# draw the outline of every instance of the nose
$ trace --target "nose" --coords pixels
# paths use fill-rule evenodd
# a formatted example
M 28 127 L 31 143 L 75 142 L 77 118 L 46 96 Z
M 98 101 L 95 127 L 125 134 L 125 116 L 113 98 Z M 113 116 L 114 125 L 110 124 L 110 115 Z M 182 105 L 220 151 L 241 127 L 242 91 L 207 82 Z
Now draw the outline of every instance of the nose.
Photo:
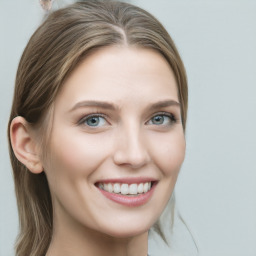
M 150 162 L 150 155 L 148 151 L 147 143 L 146 138 L 143 133 L 139 128 L 131 127 L 129 128 L 124 129 L 116 136 L 115 151 L 114 149 L 113 159 L 115 164 L 117 165 L 128 166 L 133 169 L 137 169 L 142 167 L 146 165 L 146 164 Z

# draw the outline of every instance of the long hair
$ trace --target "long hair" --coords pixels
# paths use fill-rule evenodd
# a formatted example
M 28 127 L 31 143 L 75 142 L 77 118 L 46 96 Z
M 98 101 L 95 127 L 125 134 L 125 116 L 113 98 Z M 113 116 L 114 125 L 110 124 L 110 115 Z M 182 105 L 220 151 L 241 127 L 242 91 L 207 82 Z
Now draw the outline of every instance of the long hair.
M 146 11 L 130 4 L 112 1 L 93 1 L 79 2 L 51 13 L 31 37 L 22 55 L 17 71 L 13 103 L 9 121 L 8 131 L 12 120 L 17 116 L 23 116 L 31 125 L 41 129 L 42 148 L 47 142 L 47 132 L 51 122 L 49 118 L 54 101 L 65 79 L 80 62 L 91 52 L 103 47 L 115 45 L 124 45 L 136 47 L 153 49 L 158 52 L 167 60 L 175 75 L 181 108 L 182 124 L 185 132 L 187 109 L 187 83 L 185 70 L 181 59 L 172 39 L 159 21 Z M 9 132 L 8 132 L 10 156 L 12 163 L 20 223 L 20 231 L 16 244 L 16 256 L 38 256 L 45 255 L 52 238 L 53 218 L 51 197 L 46 176 L 44 172 L 40 174 L 33 174 L 21 163 L 17 160 L 12 149 Z

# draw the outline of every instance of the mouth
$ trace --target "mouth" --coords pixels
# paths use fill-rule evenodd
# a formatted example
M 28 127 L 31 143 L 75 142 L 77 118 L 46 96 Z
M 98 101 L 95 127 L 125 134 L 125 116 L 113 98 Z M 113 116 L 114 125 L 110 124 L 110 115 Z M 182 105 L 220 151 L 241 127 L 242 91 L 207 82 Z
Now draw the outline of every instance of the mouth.
M 151 188 L 154 183 L 153 181 L 149 181 L 151 182 L 138 183 L 140 184 L 134 183 L 130 184 L 124 183 L 107 183 L 99 182 L 101 183 L 96 183 L 96 186 L 100 189 L 110 193 L 112 193 L 124 195 L 135 196 L 145 193 L 147 193 Z
M 148 202 L 152 195 L 157 184 L 157 181 L 153 180 L 142 181 L 138 181 L 136 182 L 131 180 L 129 181 L 112 181 L 108 180 L 110 181 L 102 181 L 95 183 L 95 185 L 99 190 L 106 198 L 111 200 L 115 202 L 116 203 L 121 204 L 127 206 L 139 206 L 144 204 Z

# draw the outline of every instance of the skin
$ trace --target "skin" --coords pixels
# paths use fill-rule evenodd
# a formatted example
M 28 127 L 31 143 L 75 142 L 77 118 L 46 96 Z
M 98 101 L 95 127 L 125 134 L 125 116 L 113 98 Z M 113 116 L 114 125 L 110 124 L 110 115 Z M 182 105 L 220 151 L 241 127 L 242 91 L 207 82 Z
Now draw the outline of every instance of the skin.
M 125 46 L 117 46 L 100 49 L 94 52 L 81 62 L 66 80 L 54 103 L 54 111 L 52 131 L 46 159 L 39 157 L 37 165 L 42 166 L 47 176 L 52 197 L 54 213 L 54 222 L 53 238 L 46 256 L 80 256 L 85 255 L 106 256 L 110 255 L 129 256 L 147 256 L 147 248 L 148 230 L 157 220 L 167 204 L 175 185 L 177 177 L 185 155 L 185 142 L 180 113 L 180 109 L 176 83 L 172 70 L 164 58 L 158 53 L 149 49 L 133 48 Z M 104 196 L 94 184 L 99 180 L 132 177 L 148 177 L 158 181 L 152 196 L 146 204 L 135 207 L 129 207 L 113 202 Z M 13 125 L 15 132 L 12 139 L 15 141 L 15 134 L 21 134 L 18 128 L 28 131 L 25 121 L 17 118 Z M 108 102 L 113 108 L 107 108 L 94 103 L 90 106 L 85 105 L 87 101 Z M 36 142 L 34 146 L 26 146 L 27 151 L 32 150 L 39 152 Z M 158 102 L 172 102 L 167 106 L 152 106 Z M 103 115 L 92 120 L 87 117 L 96 114 Z M 28 165 L 36 162 L 26 161 Z M 96 126 L 92 126 L 92 121 L 96 122 Z M 31 134 L 31 141 L 35 141 Z M 41 169 L 37 167 L 37 173 Z

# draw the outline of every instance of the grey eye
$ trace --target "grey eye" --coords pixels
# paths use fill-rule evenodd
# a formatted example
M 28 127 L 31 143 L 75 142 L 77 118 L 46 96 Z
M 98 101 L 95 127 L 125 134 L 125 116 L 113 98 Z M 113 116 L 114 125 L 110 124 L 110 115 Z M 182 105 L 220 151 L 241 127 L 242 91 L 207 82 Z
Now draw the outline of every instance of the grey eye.
M 171 114 L 158 114 L 154 116 L 148 121 L 149 126 L 150 125 L 170 125 L 176 121 L 175 117 Z
M 162 115 L 156 115 L 158 116 L 154 116 L 152 119 L 152 123 L 155 124 L 160 125 L 158 124 L 163 124 L 165 120 L 166 117 Z
M 89 126 L 94 127 L 104 126 L 106 123 L 106 121 L 103 117 L 99 116 L 90 116 L 92 117 L 88 117 L 84 122 L 85 124 Z

